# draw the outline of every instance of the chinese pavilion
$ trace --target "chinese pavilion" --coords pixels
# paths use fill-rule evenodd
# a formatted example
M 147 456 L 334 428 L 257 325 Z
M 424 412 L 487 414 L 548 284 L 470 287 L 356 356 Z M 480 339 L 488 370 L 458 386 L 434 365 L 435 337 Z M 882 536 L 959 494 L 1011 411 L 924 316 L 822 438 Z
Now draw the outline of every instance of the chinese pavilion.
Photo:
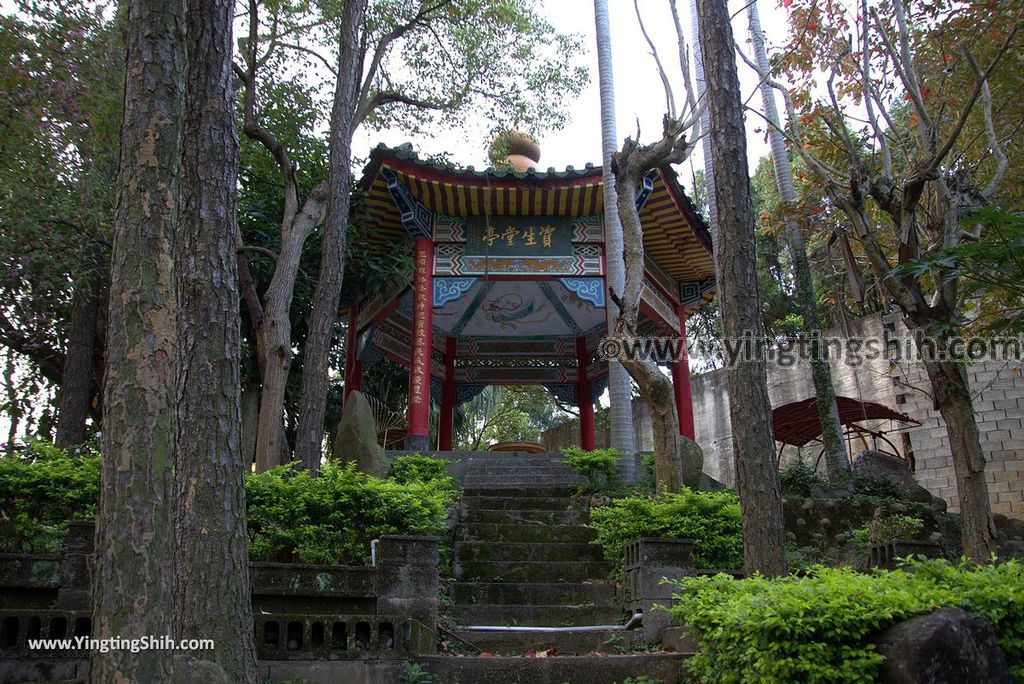
M 437 450 L 451 450 L 453 410 L 489 385 L 542 385 L 564 402 L 579 405 L 581 447 L 594 449 L 594 404 L 607 385 L 608 363 L 597 356 L 598 343 L 607 331 L 602 169 L 589 164 L 582 170 L 479 171 L 420 160 L 407 144 L 398 148 L 379 146 L 372 151 L 361 181 L 370 228 L 363 239 L 382 250 L 408 249 L 413 253 L 414 279 L 376 296 L 355 302 L 349 310 L 345 394 L 361 387 L 362 371 L 384 357 L 409 368 L 407 449 L 431 449 L 428 430 L 430 402 L 441 404 Z M 649 173 L 637 198 L 643 226 L 646 268 L 641 310 L 642 334 L 685 337 L 686 317 L 713 296 L 714 274 L 709 230 L 680 186 L 673 170 L 667 167 Z M 688 367 L 684 359 L 671 365 L 681 433 L 693 439 L 694 431 Z

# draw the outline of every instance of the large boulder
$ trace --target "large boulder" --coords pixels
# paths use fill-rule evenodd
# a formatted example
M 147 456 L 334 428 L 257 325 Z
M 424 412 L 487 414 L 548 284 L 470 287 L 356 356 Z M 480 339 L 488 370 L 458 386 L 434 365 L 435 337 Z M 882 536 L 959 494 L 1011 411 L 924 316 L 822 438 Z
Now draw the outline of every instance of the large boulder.
M 869 450 L 862 452 L 855 457 L 852 466 L 854 473 L 870 479 L 885 479 L 895 482 L 903 488 L 909 500 L 930 504 L 941 504 L 944 510 L 944 501 L 935 497 L 926 489 L 918 484 L 906 460 L 885 452 Z
M 390 468 L 390 463 L 377 439 L 377 429 L 372 410 L 365 396 L 360 391 L 352 391 L 345 402 L 332 447 L 332 456 L 344 465 L 355 461 L 357 471 L 378 477 L 386 477 Z
M 684 436 L 679 435 L 676 442 L 677 446 L 677 467 L 680 474 L 680 480 L 685 486 L 695 489 L 699 488 L 702 480 L 704 456 L 701 447 L 694 441 Z
M 994 631 L 989 623 L 972 617 L 960 608 L 946 608 L 927 615 L 907 620 L 892 627 L 881 634 L 876 643 L 878 652 L 886 658 L 880 669 L 878 681 L 884 684 L 948 684 L 978 682 L 993 684 L 1009 684 L 1012 680 L 1002 651 L 998 645 Z

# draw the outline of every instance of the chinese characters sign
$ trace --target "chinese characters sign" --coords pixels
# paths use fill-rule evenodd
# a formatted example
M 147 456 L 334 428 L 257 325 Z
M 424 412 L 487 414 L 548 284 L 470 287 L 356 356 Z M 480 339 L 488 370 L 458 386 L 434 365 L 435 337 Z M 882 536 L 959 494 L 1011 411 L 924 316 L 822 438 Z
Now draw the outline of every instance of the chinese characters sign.
M 520 256 L 573 256 L 572 240 L 573 230 L 571 217 L 490 217 L 489 223 L 486 217 L 475 216 L 466 218 L 466 256 L 492 256 L 497 257 Z

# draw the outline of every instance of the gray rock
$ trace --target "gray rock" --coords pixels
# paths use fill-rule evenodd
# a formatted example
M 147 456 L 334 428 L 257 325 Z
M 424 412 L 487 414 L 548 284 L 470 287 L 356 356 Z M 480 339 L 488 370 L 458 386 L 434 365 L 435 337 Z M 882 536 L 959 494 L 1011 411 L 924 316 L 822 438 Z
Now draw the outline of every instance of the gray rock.
M 896 456 L 878 451 L 864 451 L 857 455 L 852 464 L 852 468 L 855 473 L 868 478 L 877 479 L 888 479 L 902 486 L 910 500 L 925 503 L 933 503 L 933 497 L 929 491 L 917 483 L 907 461 Z
M 694 441 L 681 435 L 677 437 L 678 452 L 678 467 L 681 474 L 681 481 L 685 486 L 695 489 L 700 487 L 702 480 L 704 457 L 701 447 Z
M 228 684 L 228 677 L 220 665 L 212 661 L 202 660 L 186 655 L 178 654 L 173 657 L 173 684 Z
M 992 684 L 1009 684 L 1012 680 L 1002 651 L 997 644 L 995 633 L 989 623 L 972 617 L 960 608 L 946 608 L 927 615 L 904 621 L 883 632 L 876 642 L 879 653 L 886 657 L 880 669 L 878 681 L 884 684 L 945 684 L 981 682 Z
M 346 399 L 332 448 L 332 457 L 343 464 L 355 462 L 357 471 L 378 477 L 386 477 L 390 468 L 390 463 L 377 439 L 377 429 L 371 407 L 363 394 L 354 390 Z

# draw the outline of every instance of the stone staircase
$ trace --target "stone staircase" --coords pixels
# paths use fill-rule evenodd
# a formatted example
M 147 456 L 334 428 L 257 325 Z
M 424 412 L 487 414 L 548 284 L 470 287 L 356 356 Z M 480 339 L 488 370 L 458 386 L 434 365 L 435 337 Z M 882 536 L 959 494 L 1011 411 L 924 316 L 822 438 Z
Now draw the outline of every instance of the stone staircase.
M 599 546 L 590 544 L 595 533 L 584 525 L 590 520 L 585 501 L 572 495 L 580 477 L 561 463 L 559 454 L 476 454 L 466 466 L 462 504 L 454 549 L 453 603 L 448 612 L 449 623 L 454 623 L 454 646 L 469 644 L 485 654 L 481 657 L 429 658 L 420 661 L 442 681 L 614 683 L 643 674 L 663 682 L 677 682 L 682 665 L 682 655 L 658 653 L 633 653 L 640 633 L 621 629 L 626 620 Z M 520 656 L 538 653 L 558 657 L 524 658 Z

